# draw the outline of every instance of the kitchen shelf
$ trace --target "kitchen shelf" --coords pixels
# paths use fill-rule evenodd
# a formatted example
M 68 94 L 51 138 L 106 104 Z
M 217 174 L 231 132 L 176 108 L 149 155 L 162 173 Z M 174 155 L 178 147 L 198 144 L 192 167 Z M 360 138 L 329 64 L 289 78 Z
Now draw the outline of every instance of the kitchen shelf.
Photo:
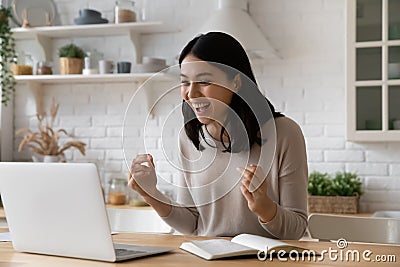
M 51 26 L 27 28 L 12 28 L 13 35 L 16 40 L 35 40 L 40 47 L 41 55 L 40 54 L 41 60 L 52 61 L 52 54 L 53 48 L 51 39 L 59 38 L 80 37 L 99 37 L 122 36 L 129 36 L 131 42 L 133 46 L 136 63 L 141 63 L 142 53 L 141 54 L 140 38 L 141 34 L 162 33 L 174 31 L 165 25 L 160 21 L 155 21 L 153 22 L 137 22 L 116 24 L 112 23 L 102 24 L 80 25 Z
M 38 44 L 40 53 L 39 59 L 47 61 L 52 61 L 53 50 L 53 39 L 60 38 L 72 38 L 93 37 L 110 38 L 114 36 L 128 36 L 133 46 L 133 50 L 136 63 L 141 63 L 142 54 L 141 51 L 140 38 L 142 34 L 146 34 L 172 32 L 170 28 L 166 27 L 162 21 L 155 21 L 153 22 L 137 22 L 116 24 L 112 23 L 103 24 L 77 25 L 51 26 L 27 28 L 13 28 L 12 31 L 16 41 L 25 40 L 33 40 Z M 76 75 L 18 75 L 14 77 L 19 84 L 27 84 L 32 91 L 35 97 L 38 112 L 43 111 L 42 94 L 43 96 L 42 88 L 44 84 L 63 84 L 86 83 L 105 83 L 134 82 L 143 83 L 151 78 L 151 81 L 172 81 L 173 79 L 165 73 L 131 73 L 127 74 L 104 74 L 84 75 L 80 74 Z M 148 102 L 152 101 L 148 91 L 145 96 Z
M 80 37 L 107 36 L 127 35 L 133 31 L 139 33 L 158 33 L 171 31 L 163 27 L 163 22 L 157 21 L 153 22 L 139 22 L 116 24 L 111 23 L 105 24 L 76 25 L 56 26 L 52 26 L 28 28 L 13 28 L 12 30 L 15 40 L 34 39 L 38 35 L 39 35 L 51 38 Z
M 138 82 L 142 83 L 151 78 L 152 80 L 157 81 L 172 81 L 171 77 L 165 74 L 155 73 L 131 73 L 129 74 L 102 74 L 84 75 L 80 74 L 70 75 L 19 75 L 15 76 L 16 81 L 20 83 L 29 83 L 50 84 L 73 83 L 85 83 L 124 82 Z

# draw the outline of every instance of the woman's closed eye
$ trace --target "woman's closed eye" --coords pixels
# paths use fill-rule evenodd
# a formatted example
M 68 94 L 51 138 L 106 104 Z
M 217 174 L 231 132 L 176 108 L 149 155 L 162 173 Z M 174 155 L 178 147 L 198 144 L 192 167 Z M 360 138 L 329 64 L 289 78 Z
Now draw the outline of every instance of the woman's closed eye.
M 190 82 L 185 80 L 182 80 L 181 83 L 182 86 L 189 86 L 190 84 Z
M 201 80 L 203 81 L 198 81 L 197 83 L 204 86 L 210 85 L 212 82 L 207 80 Z
M 211 84 L 212 84 L 212 82 L 207 80 L 203 80 L 199 81 L 193 82 L 200 85 L 201 86 L 207 86 Z M 181 86 L 190 86 L 191 82 L 190 81 L 182 80 L 181 82 Z

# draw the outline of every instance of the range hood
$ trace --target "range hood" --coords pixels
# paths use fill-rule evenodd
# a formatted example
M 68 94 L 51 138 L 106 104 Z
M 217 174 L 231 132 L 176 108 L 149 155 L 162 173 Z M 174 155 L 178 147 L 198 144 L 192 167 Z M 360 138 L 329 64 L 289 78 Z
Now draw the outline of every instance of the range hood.
M 228 33 L 237 39 L 244 47 L 248 55 L 252 59 L 275 59 L 279 58 L 277 51 L 272 47 L 261 31 L 251 18 L 248 12 L 248 4 L 247 0 L 219 0 L 217 9 L 206 22 L 200 30 L 200 33 L 206 33 L 212 31 L 218 31 Z

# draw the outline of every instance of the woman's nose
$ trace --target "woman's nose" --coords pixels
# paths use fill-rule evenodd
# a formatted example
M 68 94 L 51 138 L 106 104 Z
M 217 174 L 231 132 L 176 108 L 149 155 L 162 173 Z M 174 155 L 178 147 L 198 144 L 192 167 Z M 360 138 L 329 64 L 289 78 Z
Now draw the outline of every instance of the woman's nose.
M 188 91 L 187 95 L 189 99 L 192 98 L 197 97 L 199 96 L 198 83 L 194 82 L 191 82 L 188 88 Z

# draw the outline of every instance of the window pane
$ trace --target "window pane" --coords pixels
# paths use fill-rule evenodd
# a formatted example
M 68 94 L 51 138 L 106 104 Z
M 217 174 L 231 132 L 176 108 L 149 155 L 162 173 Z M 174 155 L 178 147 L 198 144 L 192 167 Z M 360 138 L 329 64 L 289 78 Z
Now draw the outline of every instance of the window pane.
M 390 86 L 389 89 L 389 129 L 391 129 L 400 130 L 400 86 Z
M 400 1 L 398 0 L 389 0 L 388 4 L 389 12 L 389 33 L 388 31 L 389 40 L 400 40 L 400 15 L 399 17 L 400 11 Z
M 356 87 L 356 101 L 357 127 L 356 125 L 357 130 L 382 130 L 382 98 L 381 87 Z
M 382 64 L 382 50 L 379 46 L 379 48 L 357 48 L 356 53 L 356 81 L 369 80 L 381 80 Z
M 400 79 L 400 46 L 396 46 L 394 47 L 389 47 L 389 56 L 388 75 L 388 79 Z
M 356 28 L 356 42 L 371 41 L 378 41 L 382 39 L 382 0 L 357 0 L 357 8 L 356 15 L 357 13 Z

